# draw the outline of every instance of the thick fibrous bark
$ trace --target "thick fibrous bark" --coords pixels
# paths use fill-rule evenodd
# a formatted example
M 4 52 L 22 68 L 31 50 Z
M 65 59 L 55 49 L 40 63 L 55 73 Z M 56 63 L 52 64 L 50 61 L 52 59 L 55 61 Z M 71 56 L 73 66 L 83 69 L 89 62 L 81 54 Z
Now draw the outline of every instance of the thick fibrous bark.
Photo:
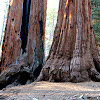
M 59 7 L 57 24 L 55 29 L 54 38 L 50 52 L 47 60 L 41 72 L 39 77 L 38 77 L 37 81 L 41 80 L 56 81 L 66 81 L 77 82 L 88 81 L 91 79 L 95 81 L 100 81 L 100 56 L 99 56 L 97 48 L 93 31 L 92 19 L 91 14 L 91 1 L 89 0 L 60 0 L 60 4 Z
M 46 8 L 47 0 L 32 0 L 31 10 L 30 15 L 30 19 L 29 30 L 28 43 L 27 48 L 28 48 L 27 52 L 28 50 L 28 59 L 27 59 L 29 64 L 33 64 L 31 65 L 35 67 L 34 68 L 38 65 L 40 64 L 41 65 L 43 64 L 44 50 L 44 42 L 45 38 L 44 40 L 45 33 L 44 35 L 45 31 L 46 15 Z
M 21 47 L 20 32 L 21 23 L 22 19 L 23 7 L 22 9 L 23 4 L 23 0 L 11 0 L 10 3 L 8 13 L 6 24 L 5 33 L 3 42 L 2 51 L 1 66 L 1 71 L 3 70 L 8 66 L 14 62 L 16 62 L 19 57 L 20 57 Z
M 47 0 L 11 0 L 10 2 L 7 19 L 6 25 L 4 38 L 3 43 L 2 51 L 1 66 L 1 70 L 2 72 L 0 76 L 0 82 L 5 81 L 6 81 L 6 78 L 9 79 L 8 76 L 11 77 L 20 72 L 22 73 L 22 71 L 27 73 L 31 75 L 30 76 L 32 79 L 35 74 L 36 76 L 34 77 L 37 77 L 42 67 L 43 62 L 44 50 L 44 42 L 45 28 L 46 16 L 46 12 Z M 37 66 L 39 70 L 38 73 L 37 75 L 35 71 L 36 70 L 37 72 Z M 10 69 L 13 70 L 15 71 L 13 72 L 6 71 Z M 14 76 L 12 79 L 13 80 Z M 17 70 L 18 68 L 18 72 Z M 5 78 L 2 78 L 3 77 Z

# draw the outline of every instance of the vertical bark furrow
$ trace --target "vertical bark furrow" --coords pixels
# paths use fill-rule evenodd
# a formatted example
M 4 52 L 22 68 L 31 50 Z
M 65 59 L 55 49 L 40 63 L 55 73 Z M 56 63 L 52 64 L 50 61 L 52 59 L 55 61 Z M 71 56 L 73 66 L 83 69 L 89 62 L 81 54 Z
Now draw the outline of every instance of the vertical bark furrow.
M 43 21 L 41 21 L 43 20 L 39 21 L 40 31 L 40 42 L 39 42 L 40 44 L 39 49 L 40 47 L 39 52 L 39 61 L 42 66 L 43 62 Z

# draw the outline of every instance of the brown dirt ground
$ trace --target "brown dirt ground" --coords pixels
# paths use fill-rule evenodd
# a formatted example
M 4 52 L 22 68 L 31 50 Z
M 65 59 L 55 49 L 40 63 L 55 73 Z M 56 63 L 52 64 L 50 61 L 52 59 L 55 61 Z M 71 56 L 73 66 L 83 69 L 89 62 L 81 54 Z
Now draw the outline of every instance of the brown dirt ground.
M 63 83 L 55 83 L 40 81 L 42 82 L 34 82 L 30 84 L 26 85 L 13 87 L 4 89 L 0 91 L 0 100 L 100 100 L 100 82 L 94 82 L 90 81 L 92 82 L 75 83 L 71 83 L 67 82 Z

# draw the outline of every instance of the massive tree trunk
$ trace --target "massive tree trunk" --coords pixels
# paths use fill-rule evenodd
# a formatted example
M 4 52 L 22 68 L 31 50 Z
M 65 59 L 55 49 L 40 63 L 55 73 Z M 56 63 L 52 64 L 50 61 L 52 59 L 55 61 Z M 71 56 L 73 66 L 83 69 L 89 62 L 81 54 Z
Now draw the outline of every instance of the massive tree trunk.
M 96 81 L 100 81 L 100 58 L 96 44 L 95 37 L 93 31 L 92 19 L 91 12 L 91 1 L 89 0 L 60 0 L 59 7 L 57 24 L 55 30 L 54 37 L 50 52 L 47 60 L 37 80 L 38 81 L 42 80 L 51 81 L 55 81 L 55 82 L 59 81 L 63 81 L 68 82 L 66 81 L 76 82 L 80 82 L 92 80 Z
M 46 12 L 47 0 L 10 0 L 9 8 L 8 13 L 4 37 L 2 50 L 1 67 L 0 82 L 4 83 L 4 81 L 7 86 L 11 80 L 15 80 L 16 79 L 15 77 L 19 76 L 20 73 L 20 78 L 22 77 L 23 78 L 21 75 L 26 75 L 26 77 L 24 76 L 26 79 L 19 79 L 21 82 L 21 84 L 23 84 L 27 82 L 27 80 L 30 80 L 30 78 L 32 79 L 34 75 L 37 77 L 42 67 L 43 62 L 44 50 L 44 42 L 45 28 L 46 16 Z M 23 80 L 26 82 L 22 82 Z M 38 72 L 37 70 L 38 67 Z M 10 81 L 8 80 L 11 79 Z

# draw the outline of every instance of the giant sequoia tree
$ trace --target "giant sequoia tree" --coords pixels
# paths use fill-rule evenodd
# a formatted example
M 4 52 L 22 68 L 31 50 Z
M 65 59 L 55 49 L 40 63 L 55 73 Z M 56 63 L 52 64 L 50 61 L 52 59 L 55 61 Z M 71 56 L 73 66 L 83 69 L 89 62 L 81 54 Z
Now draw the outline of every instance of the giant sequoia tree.
M 43 45 L 44 45 L 45 26 L 46 18 L 46 11 L 47 1 L 45 0 L 10 0 L 9 8 L 8 13 L 6 24 L 5 33 L 3 42 L 2 53 L 1 64 L 1 68 L 0 81 L 1 89 L 3 84 L 3 86 L 5 86 L 12 83 L 16 80 L 21 84 L 25 84 L 28 80 L 33 80 L 34 74 L 36 78 L 39 73 L 36 73 L 35 71 L 38 66 L 39 70 L 38 72 L 39 72 L 41 68 L 43 63 L 44 49 Z
M 42 80 L 55 81 L 66 81 L 77 82 L 88 81 L 91 79 L 95 81 L 100 81 L 100 57 L 98 53 L 98 49 L 97 48 L 93 30 L 93 27 L 91 13 L 91 1 L 89 0 L 60 0 L 59 7 L 57 24 L 55 29 L 53 42 L 52 45 L 48 58 L 37 80 L 38 81 Z

